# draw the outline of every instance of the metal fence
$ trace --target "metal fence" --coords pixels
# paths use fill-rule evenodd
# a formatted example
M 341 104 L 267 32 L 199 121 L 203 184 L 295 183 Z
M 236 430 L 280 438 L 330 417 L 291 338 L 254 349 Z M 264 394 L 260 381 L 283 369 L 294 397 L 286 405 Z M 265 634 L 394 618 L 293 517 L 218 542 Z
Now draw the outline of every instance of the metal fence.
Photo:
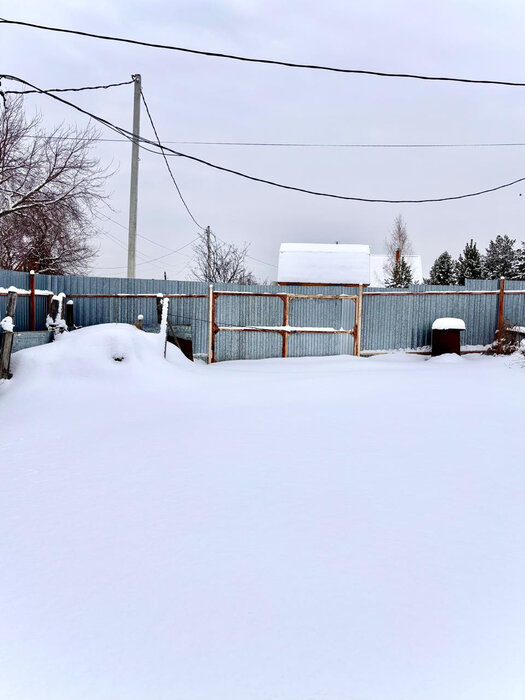
M 503 316 L 516 325 L 525 325 L 525 281 L 506 281 L 502 291 L 499 280 L 467 280 L 465 286 L 446 286 L 412 285 L 406 291 L 367 287 L 363 294 L 360 350 L 365 353 L 402 349 L 421 350 L 431 345 L 431 324 L 436 318 L 450 316 L 464 319 L 467 329 L 462 338 L 463 346 L 487 346 L 493 341 L 503 300 Z M 206 357 L 209 349 L 209 285 L 200 282 L 34 275 L 36 294 L 31 301 L 31 274 L 0 270 L 0 294 L 10 286 L 27 291 L 27 296 L 19 296 L 15 318 L 16 331 L 24 331 L 32 329 L 32 311 L 36 330 L 44 330 L 49 294 L 63 292 L 75 302 L 75 322 L 83 326 L 119 321 L 133 324 L 140 313 L 144 316 L 144 324 L 157 323 L 156 294 L 170 295 L 170 319 L 174 325 L 191 327 L 194 355 Z M 343 286 L 295 286 L 214 284 L 215 292 L 248 292 L 252 294 L 222 294 L 216 306 L 215 324 L 219 327 L 283 326 L 283 306 L 281 298 L 284 293 L 306 295 L 313 298 L 298 298 L 290 305 L 288 326 L 295 327 L 351 330 L 356 324 L 355 305 L 351 297 L 357 294 L 357 289 Z M 215 345 L 216 360 L 274 357 L 282 356 L 282 336 L 275 331 L 218 332 Z M 354 339 L 350 333 L 292 333 L 286 350 L 289 356 L 354 354 Z

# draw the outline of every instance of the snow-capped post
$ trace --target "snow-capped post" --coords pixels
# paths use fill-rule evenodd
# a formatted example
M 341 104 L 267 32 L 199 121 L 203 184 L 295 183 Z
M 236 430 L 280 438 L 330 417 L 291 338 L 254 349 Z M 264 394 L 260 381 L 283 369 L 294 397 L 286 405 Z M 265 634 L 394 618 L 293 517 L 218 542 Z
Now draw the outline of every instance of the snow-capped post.
M 213 344 L 214 322 L 214 302 L 213 285 L 211 284 L 209 285 L 208 308 L 208 355 L 207 359 L 209 364 L 213 363 Z
M 16 308 L 17 296 L 17 292 L 12 288 L 8 288 L 8 297 L 6 307 L 6 315 L 0 322 L 2 330 L 0 346 L 0 378 L 5 379 L 9 379 L 13 376 L 10 370 L 10 361 L 13 343 L 14 327 L 14 316 Z
M 500 280 L 499 296 L 498 317 L 498 337 L 497 354 L 501 354 L 502 348 L 502 338 L 504 323 L 504 305 L 505 283 L 505 277 L 501 277 Z
M 51 326 L 55 327 L 54 326 L 56 322 L 58 314 L 59 301 L 57 295 L 52 295 L 49 302 L 48 313 L 46 320 L 46 325 L 48 330 L 52 330 Z
M 74 320 L 74 303 L 71 299 L 66 302 L 66 326 L 68 331 L 75 329 Z
M 141 314 L 139 314 L 137 318 L 136 327 L 140 330 L 144 329 L 143 328 L 143 315 Z
M 160 303 L 161 308 L 160 331 L 160 335 L 161 341 L 163 345 L 164 357 L 166 357 L 167 337 L 168 312 L 169 304 L 169 297 L 163 297 Z
M 67 330 L 65 321 L 63 318 L 63 311 L 65 294 L 62 292 L 57 295 L 52 295 L 49 305 L 49 309 L 46 321 L 47 330 L 53 332 L 55 336 L 62 333 Z
M 35 320 L 35 310 L 36 306 L 35 297 L 35 274 L 34 270 L 30 270 L 30 288 L 29 311 L 29 331 L 35 331 L 36 327 Z

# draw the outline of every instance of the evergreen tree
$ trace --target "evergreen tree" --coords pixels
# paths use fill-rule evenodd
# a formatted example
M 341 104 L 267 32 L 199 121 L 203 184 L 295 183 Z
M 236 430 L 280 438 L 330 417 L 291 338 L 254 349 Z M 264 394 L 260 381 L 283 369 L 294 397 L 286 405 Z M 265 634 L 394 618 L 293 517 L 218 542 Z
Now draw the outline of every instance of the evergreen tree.
M 385 283 L 388 287 L 388 281 L 393 279 L 394 275 L 394 270 L 398 256 L 406 256 L 412 254 L 412 246 L 408 237 L 406 224 L 401 214 L 395 218 L 393 227 L 390 236 L 385 242 L 386 253 L 387 259 L 383 269 Z
M 512 273 L 512 278 L 518 280 L 525 280 L 525 241 L 522 241 L 521 247 L 516 251 L 513 270 Z
M 465 279 L 481 279 L 483 276 L 483 270 L 482 257 L 477 247 L 477 245 L 471 238 L 470 243 L 467 243 L 462 254 L 460 254 L 456 267 L 456 276 L 457 284 L 465 285 Z
M 392 288 L 405 288 L 413 283 L 413 276 L 412 269 L 403 256 L 402 255 L 394 265 L 391 276 L 386 281 L 386 286 Z
M 452 285 L 456 283 L 456 264 L 451 255 L 446 251 L 436 259 L 431 268 L 428 283 L 435 285 Z
M 486 254 L 483 261 L 484 276 L 488 279 L 497 279 L 501 277 L 512 277 L 516 254 L 516 250 L 514 249 L 515 239 L 510 239 L 507 235 L 503 236 L 498 235 L 495 240 L 491 240 L 486 250 Z

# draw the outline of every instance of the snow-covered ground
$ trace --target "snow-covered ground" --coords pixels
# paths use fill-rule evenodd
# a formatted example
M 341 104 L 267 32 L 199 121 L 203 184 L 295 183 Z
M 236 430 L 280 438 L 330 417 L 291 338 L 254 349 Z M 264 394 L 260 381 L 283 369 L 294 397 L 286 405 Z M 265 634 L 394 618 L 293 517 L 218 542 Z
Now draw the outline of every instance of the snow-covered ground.
M 517 700 L 525 695 L 525 519 L 524 418 L 525 370 L 516 359 L 477 356 L 429 358 L 400 354 L 364 359 L 342 357 L 223 363 L 209 367 L 188 362 L 173 347 L 164 361 L 158 338 L 126 326 L 108 325 L 75 331 L 53 344 L 19 352 L 13 358 L 14 379 L 1 385 L 0 588 L 0 699 L 18 700 Z

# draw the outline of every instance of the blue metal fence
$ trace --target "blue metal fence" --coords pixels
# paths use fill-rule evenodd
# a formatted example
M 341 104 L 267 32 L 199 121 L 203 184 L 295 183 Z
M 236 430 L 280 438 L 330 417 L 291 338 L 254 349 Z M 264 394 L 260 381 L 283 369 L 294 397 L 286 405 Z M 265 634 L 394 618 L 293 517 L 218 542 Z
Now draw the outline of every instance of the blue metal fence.
M 363 352 L 403 349 L 419 349 L 431 345 L 431 323 L 438 317 L 450 316 L 464 318 L 467 329 L 461 340 L 464 345 L 485 346 L 493 341 L 498 319 L 499 280 L 467 280 L 465 286 L 444 286 L 412 285 L 406 290 L 391 290 L 380 288 L 365 288 L 363 300 L 361 348 Z M 74 299 L 76 324 L 84 326 L 119 321 L 133 324 L 141 313 L 147 325 L 157 321 L 155 297 L 114 297 L 118 294 L 190 294 L 203 296 L 190 298 L 172 298 L 170 302 L 170 318 L 173 325 L 191 325 L 194 351 L 196 355 L 206 356 L 208 343 L 208 285 L 202 282 L 35 275 L 36 288 L 54 293 L 64 292 L 68 296 L 79 294 L 108 295 Z M 219 297 L 216 309 L 217 325 L 252 326 L 281 326 L 283 317 L 282 301 L 275 297 L 255 297 L 226 295 Z M 290 302 L 289 324 L 293 326 L 310 327 L 352 328 L 355 322 L 355 309 L 352 300 L 296 299 Z M 281 337 L 276 333 L 244 332 L 219 332 L 216 338 L 216 360 L 273 357 L 281 355 Z M 327 355 L 353 352 L 353 337 L 345 335 L 320 334 L 290 335 L 288 350 L 289 356 Z M 285 292 L 327 295 L 354 294 L 358 290 L 342 286 L 318 287 L 255 285 L 215 284 L 214 290 L 281 293 Z M 525 294 L 516 291 L 525 292 L 525 281 L 506 281 L 504 317 L 515 325 L 525 325 Z M 0 270 L 0 287 L 14 286 L 27 291 L 30 287 L 30 274 Z M 14 324 L 17 331 L 29 330 L 29 298 L 19 296 Z M 39 295 L 36 299 L 36 330 L 44 330 L 48 297 Z

